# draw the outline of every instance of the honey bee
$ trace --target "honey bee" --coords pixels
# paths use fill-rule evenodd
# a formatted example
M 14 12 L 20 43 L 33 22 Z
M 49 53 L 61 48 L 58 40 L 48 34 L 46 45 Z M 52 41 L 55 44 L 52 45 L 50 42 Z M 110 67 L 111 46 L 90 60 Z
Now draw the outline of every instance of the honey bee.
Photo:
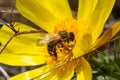
M 47 44 L 47 49 L 49 54 L 56 57 L 57 59 L 57 52 L 56 51 L 57 47 L 56 47 L 58 44 L 62 46 L 60 47 L 67 49 L 68 45 L 70 41 L 74 41 L 74 39 L 75 37 L 73 32 L 68 32 L 64 30 L 65 31 L 59 31 L 59 33 L 57 34 L 52 35 L 50 34 L 44 35 L 46 36 L 43 38 L 46 38 L 42 40 L 38 43 L 41 44 Z

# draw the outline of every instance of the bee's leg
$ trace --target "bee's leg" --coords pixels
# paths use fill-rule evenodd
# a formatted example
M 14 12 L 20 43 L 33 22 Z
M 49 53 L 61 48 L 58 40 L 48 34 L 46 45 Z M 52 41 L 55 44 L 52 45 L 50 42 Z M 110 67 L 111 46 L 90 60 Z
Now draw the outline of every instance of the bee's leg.
M 49 53 L 51 55 L 53 55 L 53 44 L 52 46 L 49 42 L 47 45 L 48 54 Z
M 54 54 L 54 55 L 56 58 L 57 60 L 57 56 L 56 47 L 54 47 L 54 52 L 53 50 Z
M 48 53 L 52 56 L 53 56 L 53 52 L 52 51 L 48 51 Z

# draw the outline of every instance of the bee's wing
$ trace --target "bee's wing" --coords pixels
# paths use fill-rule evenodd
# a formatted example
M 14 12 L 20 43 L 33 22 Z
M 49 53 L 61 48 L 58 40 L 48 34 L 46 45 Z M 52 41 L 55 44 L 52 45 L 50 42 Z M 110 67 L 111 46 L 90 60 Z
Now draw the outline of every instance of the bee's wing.
M 44 34 L 46 33 L 41 33 L 39 37 L 38 38 L 38 44 L 44 44 L 48 43 L 49 39 L 48 35 L 50 35 L 48 33 Z
M 44 44 L 48 43 L 53 40 L 54 40 L 54 36 L 51 34 L 47 34 L 49 33 L 45 34 L 41 34 L 38 39 L 39 39 L 39 43 L 37 44 Z
M 50 42 L 55 40 L 60 39 L 60 35 L 56 34 L 50 34 L 46 33 L 48 34 L 41 34 L 39 38 L 37 39 L 39 40 L 38 44 L 41 45 L 46 44 Z

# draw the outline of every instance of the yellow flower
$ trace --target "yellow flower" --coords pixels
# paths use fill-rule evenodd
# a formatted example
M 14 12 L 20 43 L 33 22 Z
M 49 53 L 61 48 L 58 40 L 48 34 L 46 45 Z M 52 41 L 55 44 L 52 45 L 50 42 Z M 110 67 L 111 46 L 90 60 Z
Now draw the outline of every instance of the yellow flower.
M 103 29 L 105 23 L 111 11 L 114 4 L 115 0 L 79 0 L 78 13 L 77 19 L 74 18 L 71 11 L 67 0 L 16 0 L 16 6 L 20 13 L 25 17 L 48 32 L 50 34 L 52 34 L 52 37 L 57 38 L 57 40 L 55 40 L 51 43 L 49 42 L 43 47 L 35 46 L 35 42 L 37 42 L 37 38 L 38 34 L 33 35 L 19 36 L 9 44 L 5 51 L 1 54 L 0 59 L 1 62 L 6 64 L 13 65 L 21 66 L 32 65 L 37 65 L 46 62 L 47 65 L 44 66 L 37 69 L 22 73 L 16 76 L 11 78 L 11 80 L 28 80 L 49 70 L 64 63 L 65 62 L 69 62 L 45 74 L 38 77 L 37 79 L 44 80 L 70 80 L 74 74 L 74 70 L 76 72 L 77 76 L 77 80 L 92 80 L 92 72 L 91 68 L 89 64 L 83 56 L 84 55 L 91 50 L 94 50 L 102 45 L 108 41 L 119 31 L 120 27 L 120 22 L 117 23 L 112 27 L 106 31 L 106 32 L 102 37 L 98 38 L 100 35 Z M 17 26 L 21 28 L 26 28 L 23 30 L 28 30 L 29 28 L 25 25 L 17 22 Z M 20 43 L 19 46 L 14 49 L 14 51 L 11 51 L 11 54 L 7 54 L 14 48 L 10 49 L 11 45 L 14 47 Z M 20 42 L 19 40 L 25 39 L 23 40 L 27 42 Z M 28 45 L 29 43 L 30 42 L 33 44 Z M 107 34 L 111 32 L 113 33 L 111 34 Z M 12 60 L 16 58 L 16 61 Z M 1 30 L 4 32 L 4 29 Z M 5 57 L 9 55 L 9 57 Z M 55 33 L 57 36 L 54 35 Z M 18 50 L 21 49 L 21 51 Z M 25 50 L 30 50 L 28 51 Z

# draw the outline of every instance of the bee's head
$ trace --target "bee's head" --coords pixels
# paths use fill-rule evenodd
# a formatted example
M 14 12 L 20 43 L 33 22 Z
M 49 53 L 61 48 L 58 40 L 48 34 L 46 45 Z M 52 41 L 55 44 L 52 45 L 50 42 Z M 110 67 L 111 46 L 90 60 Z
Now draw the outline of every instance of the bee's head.
M 59 35 L 60 35 L 62 39 L 67 38 L 68 34 L 67 31 L 63 30 L 65 31 L 59 31 Z

